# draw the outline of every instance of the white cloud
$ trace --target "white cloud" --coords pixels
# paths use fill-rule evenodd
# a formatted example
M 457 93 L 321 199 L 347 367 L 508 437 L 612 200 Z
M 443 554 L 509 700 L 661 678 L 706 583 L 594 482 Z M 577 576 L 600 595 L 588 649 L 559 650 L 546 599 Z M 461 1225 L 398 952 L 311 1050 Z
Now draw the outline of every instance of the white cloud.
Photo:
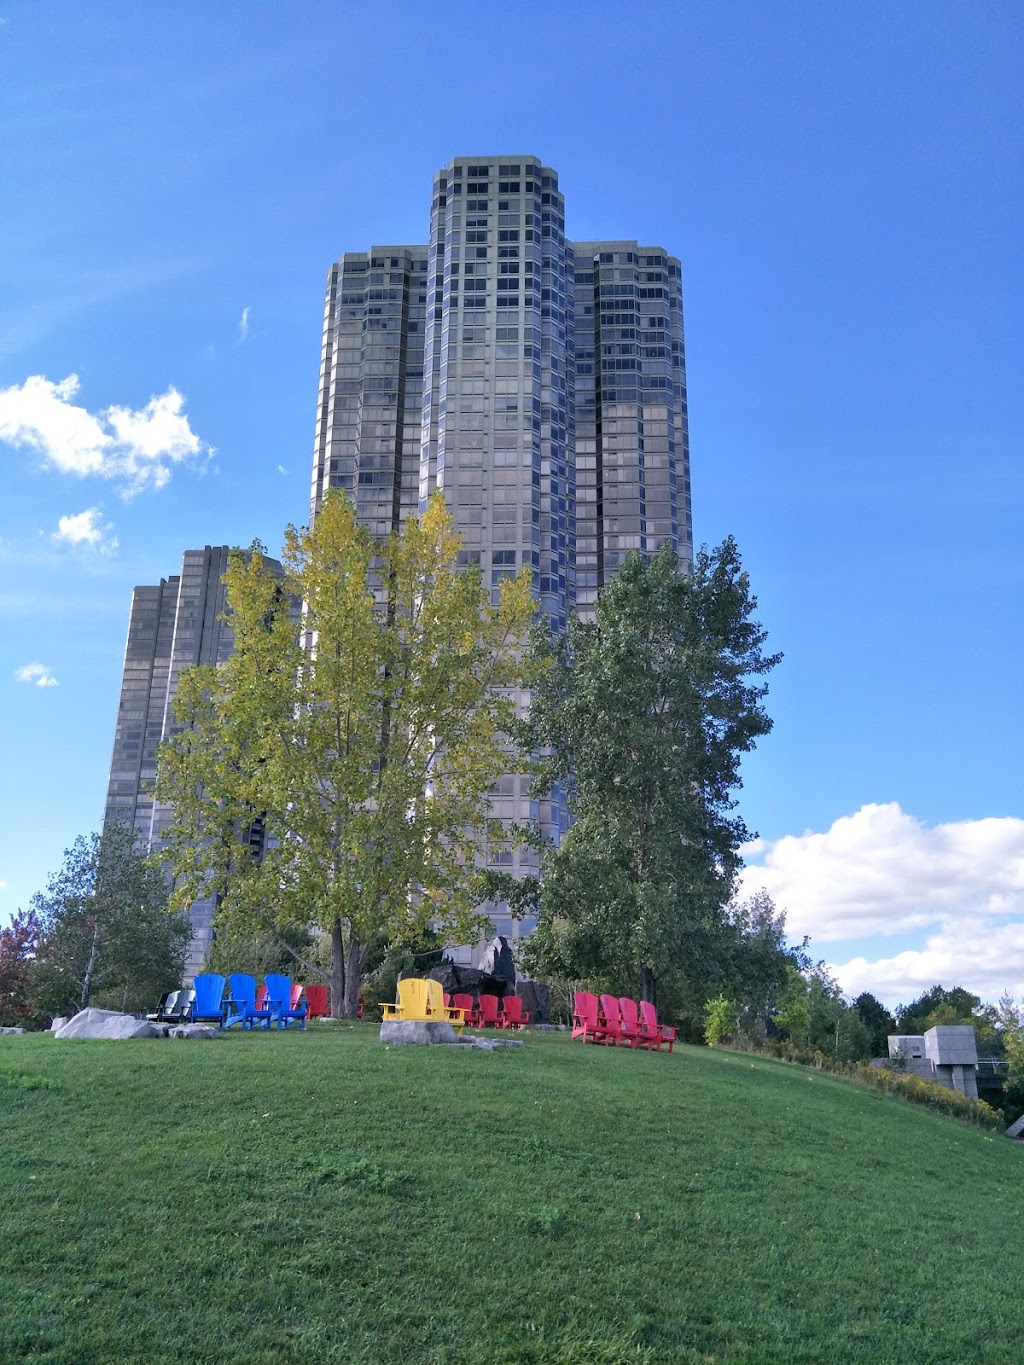
M 903 811 L 897 803 L 870 805 L 835 821 L 828 831 L 753 843 L 744 852 L 760 861 L 740 874 L 744 895 L 763 885 L 786 914 L 791 936 L 810 935 L 813 949 L 829 942 L 918 933 L 924 946 L 870 961 L 865 953 L 832 967 L 847 992 L 870 990 L 889 1002 L 911 998 L 934 983 L 963 985 L 991 1000 L 1007 987 L 1019 995 L 1024 988 L 1024 819 L 1009 817 L 958 821 L 929 828 Z
M 17 681 L 37 686 L 43 688 L 55 687 L 59 685 L 56 678 L 47 666 L 39 662 L 32 662 L 17 669 L 14 675 Z
M 286 468 L 279 463 L 276 467 L 279 474 L 283 476 L 288 472 Z
M 213 452 L 192 430 L 183 409 L 185 398 L 172 386 L 137 410 L 115 405 L 94 414 L 73 402 L 81 384 L 75 373 L 56 384 L 39 375 L 29 377 L 22 385 L 0 390 L 0 442 L 36 450 L 61 473 L 117 479 L 128 496 L 147 486 L 160 488 L 168 482 L 174 465 Z
M 102 554 L 114 554 L 120 545 L 117 538 L 111 535 L 114 525 L 101 523 L 101 510 L 95 506 L 77 514 L 59 517 L 58 530 L 52 533 L 51 539 L 74 546 L 82 545 L 90 547 Z
M 238 328 L 240 341 L 245 341 L 249 333 L 249 325 L 250 307 L 246 306 L 242 311 L 239 321 Z

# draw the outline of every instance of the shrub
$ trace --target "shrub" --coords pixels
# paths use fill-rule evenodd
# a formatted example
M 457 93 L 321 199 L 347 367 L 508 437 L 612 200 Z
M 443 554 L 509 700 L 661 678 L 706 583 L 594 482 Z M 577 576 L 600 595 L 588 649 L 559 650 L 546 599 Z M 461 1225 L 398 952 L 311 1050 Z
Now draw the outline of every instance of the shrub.
M 757 1051 L 800 1065 L 831 1073 L 886 1094 L 892 1095 L 987 1129 L 1003 1127 L 1003 1115 L 984 1101 L 970 1099 L 960 1092 L 894 1067 L 874 1067 L 862 1062 L 850 1063 L 836 1060 L 818 1050 L 783 1040 L 768 1040 L 760 1049 L 738 1048 L 743 1051 Z
M 727 1039 L 735 1037 L 738 1031 L 738 1007 L 736 1003 L 721 993 L 716 999 L 707 1001 L 705 1008 L 704 1038 L 709 1046 L 715 1046 Z

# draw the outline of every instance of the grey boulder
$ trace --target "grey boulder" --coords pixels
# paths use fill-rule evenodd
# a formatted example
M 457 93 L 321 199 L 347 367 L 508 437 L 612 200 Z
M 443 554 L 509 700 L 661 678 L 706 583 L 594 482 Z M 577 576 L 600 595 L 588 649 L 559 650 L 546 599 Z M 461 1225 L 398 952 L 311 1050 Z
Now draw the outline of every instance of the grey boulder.
M 441 1021 L 434 1022 L 423 1020 L 391 1020 L 382 1022 L 380 1030 L 380 1040 L 385 1043 L 394 1045 L 448 1043 L 456 1042 L 457 1036 L 454 1027 L 449 1023 Z
M 182 1039 L 212 1040 L 219 1036 L 219 1030 L 213 1026 L 197 1023 L 170 1028 L 167 1037 Z
M 21 1035 L 26 1031 L 21 1027 L 0 1027 L 0 1035 Z
M 89 1007 L 78 1013 L 54 1033 L 56 1039 L 111 1039 L 148 1038 L 162 1036 L 163 1031 L 144 1020 L 140 1020 L 131 1015 Z
M 53 1019 L 50 1026 L 50 1031 L 55 1034 L 64 1026 L 69 1022 L 69 1017 L 63 1016 L 58 1016 Z

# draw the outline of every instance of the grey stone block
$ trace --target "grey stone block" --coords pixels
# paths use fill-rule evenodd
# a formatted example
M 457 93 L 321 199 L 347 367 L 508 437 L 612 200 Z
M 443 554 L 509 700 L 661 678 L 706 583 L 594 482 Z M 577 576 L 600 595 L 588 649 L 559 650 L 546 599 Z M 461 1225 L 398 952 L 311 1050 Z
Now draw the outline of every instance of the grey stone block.
M 170 1028 L 165 1036 L 177 1039 L 183 1039 L 210 1040 L 215 1039 L 219 1036 L 220 1032 L 217 1028 L 212 1026 L 198 1023 Z
M 915 1060 L 921 1060 L 926 1057 L 924 1035 L 888 1035 L 888 1054 L 891 1059 L 901 1056 L 908 1061 Z
M 19 1035 L 24 1034 L 25 1030 L 23 1027 L 0 1027 L 0 1035 Z
M 1019 1138 L 1024 1139 L 1024 1114 L 1005 1130 L 1005 1135 L 1011 1138 Z
M 382 1022 L 380 1030 L 380 1041 L 393 1045 L 451 1043 L 458 1041 L 454 1026 L 444 1021 L 411 1020 L 390 1020 Z
M 161 1030 L 144 1020 L 140 1020 L 131 1015 L 93 1008 L 89 1008 L 80 1012 L 54 1033 L 56 1039 L 110 1039 L 149 1038 L 163 1036 Z
M 946 1025 L 934 1027 L 926 1031 L 924 1036 L 926 1056 L 937 1066 L 976 1066 L 978 1059 L 975 1029 L 969 1025 Z
M 69 1022 L 69 1017 L 63 1016 L 58 1016 L 53 1019 L 50 1028 L 51 1032 L 56 1033 L 65 1025 Z
M 490 1052 L 502 1048 L 521 1048 L 526 1045 L 522 1040 L 485 1037 L 469 1037 L 458 1039 L 445 1045 L 449 1047 L 466 1050 L 482 1050 Z

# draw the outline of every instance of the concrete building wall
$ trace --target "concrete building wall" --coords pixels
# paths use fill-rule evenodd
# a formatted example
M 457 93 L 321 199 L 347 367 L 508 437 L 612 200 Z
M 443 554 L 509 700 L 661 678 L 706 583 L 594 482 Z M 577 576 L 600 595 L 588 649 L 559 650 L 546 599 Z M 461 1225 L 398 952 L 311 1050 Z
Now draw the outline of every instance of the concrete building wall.
M 228 566 L 229 546 L 208 547 L 184 551 L 180 573 L 153 585 L 134 588 L 104 818 L 132 824 L 149 850 L 158 850 L 172 817 L 171 808 L 153 797 L 159 744 L 175 731 L 173 704 L 182 670 L 195 664 L 219 664 L 229 657 L 235 643 L 230 622 L 222 619 L 227 605 L 223 577 Z M 192 937 L 188 948 L 186 968 L 188 978 L 201 969 L 212 943 L 215 904 L 205 900 L 191 906 Z M 279 572 L 282 567 L 274 560 L 267 561 Z
M 977 1075 L 978 1060 L 976 1034 L 973 1026 L 935 1026 L 923 1035 L 888 1035 L 888 1051 L 890 1059 L 901 1059 L 906 1068 L 922 1078 L 959 1091 L 972 1100 L 978 1098 Z

